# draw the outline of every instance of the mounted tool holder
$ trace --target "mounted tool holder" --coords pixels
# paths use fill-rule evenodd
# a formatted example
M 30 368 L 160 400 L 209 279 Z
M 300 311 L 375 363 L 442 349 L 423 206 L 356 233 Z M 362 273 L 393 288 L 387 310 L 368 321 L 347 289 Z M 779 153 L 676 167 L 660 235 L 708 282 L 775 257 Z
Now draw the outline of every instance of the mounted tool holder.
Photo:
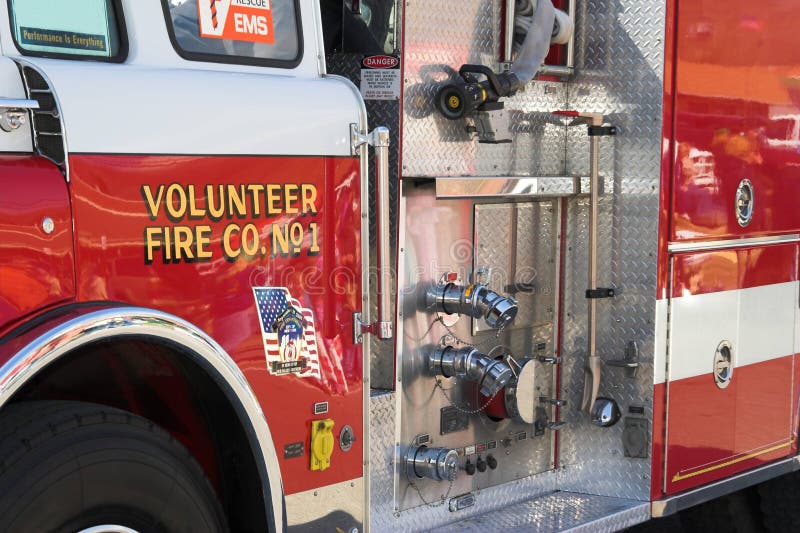
M 599 170 L 599 137 L 616 135 L 617 131 L 614 126 L 604 125 L 604 115 L 597 113 L 581 113 L 577 111 L 558 111 L 553 114 L 573 118 L 571 125 L 587 124 L 590 143 L 590 188 L 589 239 L 588 285 L 585 295 L 588 301 L 588 341 L 582 409 L 589 413 L 592 421 L 596 425 L 602 427 L 613 426 L 618 420 L 620 411 L 614 399 L 598 397 L 601 382 L 602 362 L 597 353 L 596 345 L 597 329 L 597 303 L 599 299 L 612 298 L 616 295 L 615 289 L 598 287 L 598 218 L 600 181 Z

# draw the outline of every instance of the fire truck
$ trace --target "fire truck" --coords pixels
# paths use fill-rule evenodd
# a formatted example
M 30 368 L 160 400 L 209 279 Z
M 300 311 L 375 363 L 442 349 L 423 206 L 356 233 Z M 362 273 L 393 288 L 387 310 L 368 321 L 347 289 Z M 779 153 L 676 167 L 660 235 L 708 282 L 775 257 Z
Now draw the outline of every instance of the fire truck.
M 0 10 L 0 531 L 116 532 L 333 531 L 617 531 L 643 522 L 670 530 L 737 530 L 748 522 L 773 532 L 800 530 L 798 432 L 800 421 L 800 285 L 800 151 L 800 70 L 794 1 L 627 0 L 7 0 Z

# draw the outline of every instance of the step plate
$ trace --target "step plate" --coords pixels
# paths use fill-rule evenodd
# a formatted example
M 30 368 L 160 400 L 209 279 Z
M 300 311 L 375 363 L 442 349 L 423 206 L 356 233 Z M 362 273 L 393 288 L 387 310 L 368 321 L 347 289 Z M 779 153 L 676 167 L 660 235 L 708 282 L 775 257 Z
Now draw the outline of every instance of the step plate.
M 434 530 L 438 533 L 457 533 L 497 531 L 509 532 L 513 531 L 559 532 L 580 532 L 591 533 L 614 532 L 648 520 L 650 516 L 650 506 L 648 502 L 567 492 L 556 492 L 551 494 L 457 522 Z

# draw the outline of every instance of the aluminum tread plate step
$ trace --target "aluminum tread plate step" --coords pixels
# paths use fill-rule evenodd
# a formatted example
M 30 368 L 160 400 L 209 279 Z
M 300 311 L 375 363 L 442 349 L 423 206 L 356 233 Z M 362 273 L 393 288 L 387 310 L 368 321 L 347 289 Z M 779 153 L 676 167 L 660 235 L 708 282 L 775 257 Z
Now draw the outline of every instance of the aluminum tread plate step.
M 496 531 L 510 532 L 519 531 L 542 533 L 546 532 L 597 533 L 618 531 L 650 519 L 650 502 L 569 492 L 555 492 L 550 494 L 470 518 L 433 530 L 437 533 L 484 533 Z

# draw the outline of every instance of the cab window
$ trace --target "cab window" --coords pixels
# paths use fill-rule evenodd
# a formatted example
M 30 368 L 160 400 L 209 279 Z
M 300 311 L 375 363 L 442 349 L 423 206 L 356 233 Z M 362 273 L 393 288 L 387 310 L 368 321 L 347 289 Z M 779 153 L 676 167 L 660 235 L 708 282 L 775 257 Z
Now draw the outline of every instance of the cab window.
M 9 9 L 15 43 L 21 53 L 29 55 L 109 60 L 123 60 L 126 52 L 121 20 L 112 0 L 72 0 L 61 2 L 54 2 L 50 0 L 9 0 Z
M 162 0 L 173 45 L 181 56 L 190 60 L 269 65 L 283 67 L 292 67 L 299 63 L 302 54 L 299 19 L 299 11 L 296 0 Z

